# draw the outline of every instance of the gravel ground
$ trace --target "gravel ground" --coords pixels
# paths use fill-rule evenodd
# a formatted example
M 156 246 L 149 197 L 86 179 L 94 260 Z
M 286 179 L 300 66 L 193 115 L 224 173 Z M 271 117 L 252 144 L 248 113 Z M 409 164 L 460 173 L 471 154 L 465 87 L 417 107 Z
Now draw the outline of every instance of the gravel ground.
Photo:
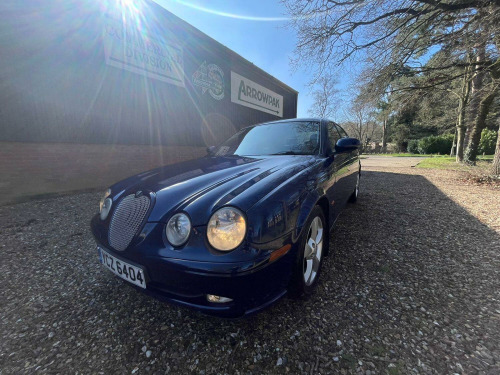
M 498 190 L 472 186 L 454 187 L 455 177 L 407 167 L 366 167 L 362 177 L 363 189 L 357 204 L 348 206 L 339 219 L 332 235 L 333 255 L 326 259 L 318 291 L 306 301 L 283 299 L 271 308 L 249 319 L 222 320 L 158 302 L 137 292 L 99 266 L 89 230 L 89 219 L 96 210 L 99 194 L 84 194 L 0 207 L 1 239 L 0 285 L 1 305 L 0 374 L 58 373 L 147 374 L 277 373 L 434 374 L 500 374 L 500 235 L 494 225 L 500 205 Z

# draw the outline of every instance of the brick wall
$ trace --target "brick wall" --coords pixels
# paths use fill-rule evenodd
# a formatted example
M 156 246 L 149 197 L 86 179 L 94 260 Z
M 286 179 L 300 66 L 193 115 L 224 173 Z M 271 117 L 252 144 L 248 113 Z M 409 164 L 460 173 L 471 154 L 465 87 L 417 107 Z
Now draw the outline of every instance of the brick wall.
M 175 146 L 119 145 L 85 144 L 0 142 L 0 204 L 15 202 L 39 195 L 91 189 L 103 189 L 113 183 L 131 175 L 160 166 L 198 157 L 206 154 L 205 148 L 199 147 Z

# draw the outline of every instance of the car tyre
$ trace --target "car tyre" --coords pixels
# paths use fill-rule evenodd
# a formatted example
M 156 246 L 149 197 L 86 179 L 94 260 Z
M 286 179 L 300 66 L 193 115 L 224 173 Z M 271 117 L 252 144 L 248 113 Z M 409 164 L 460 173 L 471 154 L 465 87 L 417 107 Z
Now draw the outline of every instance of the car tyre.
M 360 172 L 358 172 L 356 184 L 356 186 L 354 190 L 349 199 L 349 202 L 352 203 L 356 203 L 359 194 L 360 184 Z
M 302 230 L 299 246 L 290 284 L 289 292 L 292 297 L 300 297 L 307 296 L 312 294 L 318 282 L 325 252 L 325 245 L 328 246 L 328 242 L 325 238 L 329 235 L 323 210 L 319 206 L 315 206 L 309 216 Z

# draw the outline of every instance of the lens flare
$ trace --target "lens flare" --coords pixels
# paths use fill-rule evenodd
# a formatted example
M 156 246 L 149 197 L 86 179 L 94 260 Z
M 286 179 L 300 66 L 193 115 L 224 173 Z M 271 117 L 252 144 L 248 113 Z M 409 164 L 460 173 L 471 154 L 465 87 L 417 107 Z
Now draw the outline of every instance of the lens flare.
M 213 9 L 208 8 L 194 4 L 181 0 L 171 0 L 184 6 L 190 7 L 190 8 L 204 12 L 224 17 L 232 18 L 242 20 L 250 21 L 273 22 L 287 21 L 291 18 L 285 17 L 262 17 L 246 15 L 241 15 L 232 13 L 224 12 Z

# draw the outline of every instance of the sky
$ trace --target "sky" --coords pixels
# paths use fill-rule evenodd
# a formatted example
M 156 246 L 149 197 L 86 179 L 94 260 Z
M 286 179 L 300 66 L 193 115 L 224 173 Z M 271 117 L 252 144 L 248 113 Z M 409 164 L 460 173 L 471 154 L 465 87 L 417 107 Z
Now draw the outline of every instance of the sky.
M 296 38 L 295 32 L 290 28 L 286 27 L 286 8 L 277 0 L 259 0 L 245 1 L 213 0 L 209 1 L 191 0 L 154 0 L 169 11 L 192 25 L 299 92 L 297 117 L 309 117 L 307 110 L 312 106 L 312 98 L 308 84 L 312 77 L 312 69 L 306 67 L 293 72 L 289 63 L 295 46 Z M 340 88 L 346 85 L 344 76 L 340 84 Z

